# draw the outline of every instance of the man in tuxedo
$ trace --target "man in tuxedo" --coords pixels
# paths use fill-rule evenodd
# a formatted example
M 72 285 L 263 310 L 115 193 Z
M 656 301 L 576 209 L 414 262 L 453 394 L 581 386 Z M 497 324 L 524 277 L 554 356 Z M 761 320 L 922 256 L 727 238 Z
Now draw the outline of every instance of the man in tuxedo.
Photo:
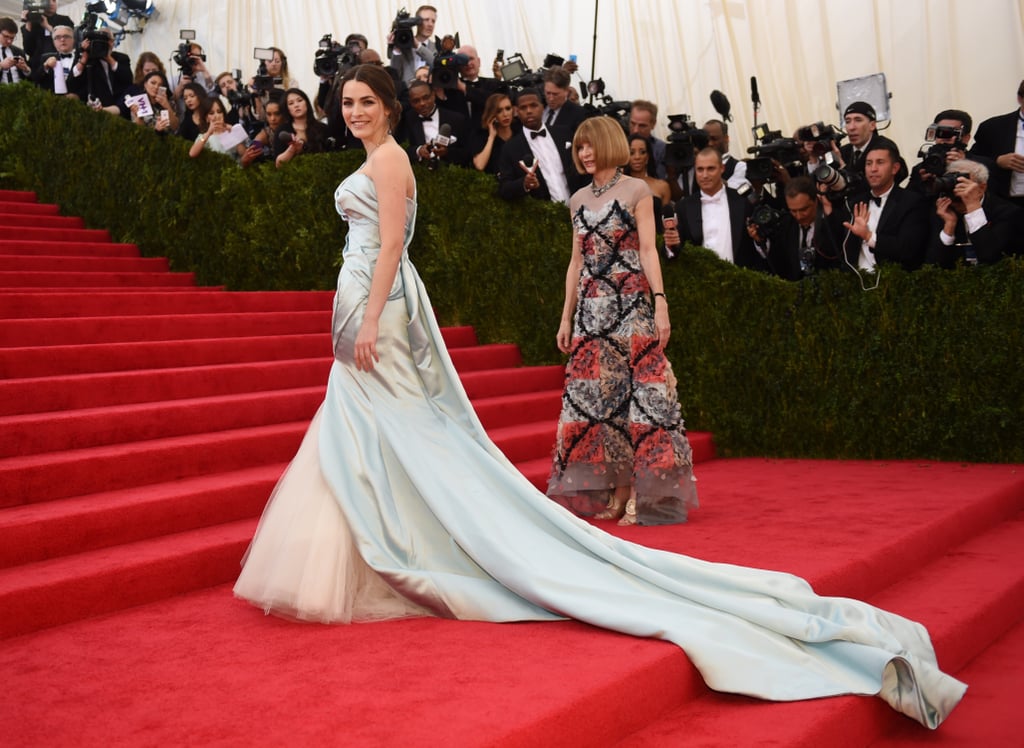
M 17 25 L 12 18 L 4 17 L 0 19 L 0 84 L 13 84 L 29 78 L 31 69 L 27 61 L 25 51 L 13 44 L 18 30 Z
M 553 66 L 546 71 L 543 77 L 546 106 L 543 113 L 543 122 L 547 127 L 556 124 L 570 132 L 570 136 L 575 134 L 575 130 L 582 121 L 587 118 L 587 114 L 581 105 L 569 100 L 569 90 L 571 86 L 571 75 L 563 66 Z
M 114 51 L 114 41 L 113 34 L 108 27 L 100 30 L 108 39 L 109 50 L 104 58 L 95 58 L 89 51 L 92 44 L 88 39 L 81 41 L 79 58 L 76 62 L 68 79 L 68 90 L 94 109 L 102 109 L 116 115 L 120 115 L 119 103 L 127 87 L 131 85 L 133 76 L 130 58 L 125 54 Z
M 1024 207 L 1024 81 L 1020 82 L 1017 93 L 1018 108 L 1012 112 L 987 119 L 978 126 L 971 155 L 986 157 L 995 163 L 990 176 L 992 191 L 999 196 L 1008 199 L 1019 207 Z
M 52 53 L 56 50 L 56 45 L 52 38 L 57 26 L 67 26 L 73 28 L 74 24 L 71 18 L 57 13 L 57 0 L 48 0 L 47 6 L 38 21 L 30 20 L 28 11 L 24 10 L 22 14 L 22 40 L 24 48 L 32 67 L 38 67 L 46 55 Z
M 844 127 L 849 141 L 841 147 L 840 152 L 843 161 L 848 169 L 863 176 L 864 172 L 864 161 L 868 145 L 878 136 L 877 131 L 876 113 L 874 108 L 871 104 L 861 101 L 855 101 L 848 105 L 844 112 Z
M 576 170 L 572 155 L 572 134 L 560 125 L 546 126 L 543 121 L 542 95 L 535 89 L 523 89 L 515 99 L 516 111 L 523 128 L 506 143 L 502 150 L 499 172 L 499 196 L 512 201 L 530 194 L 532 198 L 566 203 L 574 192 L 589 181 Z
M 707 147 L 697 153 L 693 164 L 698 190 L 676 203 L 677 228 L 666 228 L 664 234 L 665 246 L 675 246 L 687 241 L 711 249 L 722 259 L 740 266 L 769 273 L 769 265 L 755 248 L 746 226 L 753 207 L 746 198 L 725 185 L 721 154 L 715 148 Z
M 744 186 L 749 186 L 750 182 L 746 178 L 746 162 L 735 159 L 729 152 L 729 141 L 728 126 L 723 120 L 713 119 L 707 121 L 702 128 L 707 135 L 708 141 L 708 146 L 718 151 L 721 155 L 724 168 L 723 179 L 729 187 L 738 190 Z
M 910 180 L 907 187 L 928 196 L 932 194 L 931 186 L 936 176 L 941 175 L 950 162 L 972 157 L 968 155 L 967 149 L 970 142 L 973 120 L 967 112 L 961 110 L 949 109 L 938 113 L 927 129 L 926 140 L 930 137 L 932 144 L 929 148 L 929 155 L 942 156 L 942 168 L 937 173 L 926 168 L 927 161 L 920 162 L 911 169 Z M 988 160 L 977 157 L 979 161 L 989 166 Z M 937 147 L 935 151 L 930 150 Z
M 969 158 L 950 162 L 947 168 L 947 175 L 959 174 L 955 182 L 945 181 L 943 192 L 936 201 L 935 214 L 932 219 L 927 262 L 950 268 L 960 261 L 970 264 L 992 264 L 1011 254 L 1024 254 L 1024 247 L 1020 240 L 1024 210 L 986 191 L 990 171 L 982 164 Z
M 840 255 L 839 244 L 829 218 L 832 207 L 828 200 L 818 195 L 815 179 L 805 175 L 788 180 L 783 192 L 787 210 L 783 212 L 777 230 L 772 236 L 762 238 L 755 223 L 748 224 L 748 231 L 758 251 L 765 259 L 772 273 L 788 280 L 799 280 L 819 270 L 838 267 Z
M 880 261 L 897 262 L 909 271 L 921 265 L 925 257 L 928 221 L 928 206 L 926 200 L 918 193 L 898 187 L 896 181 L 903 168 L 897 145 L 893 141 L 880 136 L 875 138 L 866 151 L 863 159 L 867 189 L 853 197 L 842 225 L 848 232 L 843 242 L 846 266 L 873 272 Z
M 56 50 L 52 53 L 43 55 L 40 63 L 34 68 L 30 77 L 32 81 L 42 88 L 58 95 L 65 95 L 69 92 L 67 82 L 74 63 L 74 30 L 69 26 L 55 26 L 53 30 L 52 39 Z
M 468 45 L 462 45 L 456 50 L 457 54 L 465 55 L 469 61 L 459 69 L 459 80 L 457 86 L 458 90 L 465 96 L 469 126 L 472 130 L 481 129 L 481 120 L 487 98 L 494 93 L 506 90 L 506 86 L 499 80 L 492 78 L 487 78 L 480 75 L 481 61 L 475 47 Z
M 456 112 L 437 107 L 433 88 L 426 82 L 415 80 L 409 85 L 410 109 L 404 113 L 404 130 L 410 144 L 407 151 L 412 162 L 436 166 L 439 162 L 466 166 L 470 161 L 468 131 L 465 118 Z M 446 144 L 440 130 L 444 125 L 448 126 L 450 142 Z

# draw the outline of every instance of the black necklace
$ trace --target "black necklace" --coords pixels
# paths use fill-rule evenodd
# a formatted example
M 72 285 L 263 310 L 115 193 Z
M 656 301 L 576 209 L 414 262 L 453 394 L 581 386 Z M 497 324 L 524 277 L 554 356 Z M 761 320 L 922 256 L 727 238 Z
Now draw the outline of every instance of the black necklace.
M 622 175 L 622 168 L 616 168 L 614 175 L 607 183 L 599 187 L 595 186 L 593 182 L 591 183 L 590 188 L 595 197 L 597 197 L 609 190 L 617 183 Z

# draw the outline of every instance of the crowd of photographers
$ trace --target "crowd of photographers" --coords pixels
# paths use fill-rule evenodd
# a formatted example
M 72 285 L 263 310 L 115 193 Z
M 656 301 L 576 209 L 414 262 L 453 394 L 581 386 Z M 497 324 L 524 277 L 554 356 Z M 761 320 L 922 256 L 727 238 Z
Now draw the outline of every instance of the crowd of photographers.
M 700 125 L 686 115 L 668 115 L 668 140 L 654 137 L 659 107 L 649 100 L 617 101 L 605 94 L 601 80 L 573 85 L 576 61 L 551 55 L 534 71 L 520 56 L 497 51 L 487 77 L 476 49 L 453 35 L 436 35 L 437 9 L 424 4 L 412 14 L 400 10 L 386 36 L 383 55 L 357 32 L 339 42 L 325 34 L 313 57 L 317 88 L 312 100 L 290 73 L 286 53 L 275 47 L 255 50 L 258 72 L 245 81 L 240 70 L 213 74 L 201 45 L 186 32 L 171 57 L 173 75 L 155 53 L 143 52 L 135 63 L 115 49 L 115 36 L 88 13 L 78 25 L 58 13 L 56 0 L 25 0 L 21 26 L 22 48 L 15 46 L 19 25 L 11 18 L 0 18 L 0 84 L 24 80 L 163 133 L 189 139 L 193 158 L 210 149 L 227 155 L 243 166 L 270 160 L 280 167 L 299 154 L 360 147 L 347 131 L 340 111 L 339 80 L 355 64 L 384 65 L 395 79 L 404 113 L 395 138 L 406 144 L 410 159 L 429 168 L 466 167 L 496 175 L 498 195 L 508 200 L 530 198 L 563 202 L 588 180 L 573 168 L 570 142 L 577 125 L 588 116 L 615 116 L 629 136 L 630 160 L 622 170 L 647 182 L 654 198 L 657 228 L 663 234 L 666 260 L 672 262 L 684 240 L 706 246 L 727 261 L 795 281 L 826 269 L 848 269 L 868 281 L 880 263 L 896 263 L 909 270 L 922 266 L 991 263 L 1024 250 L 1024 81 L 1019 89 L 1016 111 L 981 122 L 971 143 L 973 120 L 964 110 L 944 109 L 926 127 L 917 163 L 909 167 L 897 144 L 880 134 L 873 105 L 859 100 L 847 104 L 840 128 L 820 122 L 799 128 L 789 137 L 764 125 L 756 129 L 751 158 L 738 159 L 729 153 L 729 103 L 719 91 L 710 99 L 719 116 Z M 755 79 L 751 79 L 754 104 L 759 105 Z

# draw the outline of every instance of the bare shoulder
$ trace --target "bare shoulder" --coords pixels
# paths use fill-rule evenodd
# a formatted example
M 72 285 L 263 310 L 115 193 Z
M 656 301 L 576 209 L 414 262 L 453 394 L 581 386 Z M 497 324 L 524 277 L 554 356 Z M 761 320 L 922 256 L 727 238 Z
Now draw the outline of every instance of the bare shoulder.
M 385 189 L 395 190 L 399 189 L 408 195 L 412 195 L 414 179 L 408 156 L 404 150 L 392 139 L 375 150 L 367 163 L 367 174 L 374 182 L 379 192 Z

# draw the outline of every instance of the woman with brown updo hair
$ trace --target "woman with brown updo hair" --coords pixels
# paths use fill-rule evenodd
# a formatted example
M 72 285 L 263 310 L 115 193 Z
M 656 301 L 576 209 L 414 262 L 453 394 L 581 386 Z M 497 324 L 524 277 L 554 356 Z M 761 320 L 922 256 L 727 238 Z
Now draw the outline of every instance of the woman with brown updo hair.
M 965 686 L 938 670 L 924 627 L 854 600 L 817 597 L 806 582 L 790 575 L 711 562 L 647 548 L 602 532 L 549 499 L 529 482 L 489 439 L 472 408 L 448 354 L 425 289 L 407 254 L 417 216 L 416 184 L 408 156 L 391 134 L 400 110 L 391 76 L 378 65 L 359 65 L 344 75 L 340 99 L 345 123 L 365 146 L 366 159 L 335 191 L 334 204 L 349 225 L 332 316 L 333 362 L 324 399 L 297 453 L 272 494 L 245 557 L 234 593 L 269 612 L 304 620 L 333 622 L 419 616 L 495 622 L 577 620 L 636 636 L 657 637 L 679 645 L 713 688 L 784 701 L 845 693 L 878 693 L 896 708 L 934 727 L 962 697 Z M 604 153 L 596 136 L 577 150 L 577 162 L 593 175 L 596 219 L 650 197 L 644 184 L 615 172 L 627 149 L 620 125 L 611 118 L 594 117 L 583 123 L 606 119 L 618 131 L 619 149 Z M 635 277 L 631 296 L 654 321 L 643 331 L 653 349 L 667 341 L 667 312 L 650 310 L 652 302 L 662 304 L 650 221 L 644 226 L 643 279 Z M 648 376 L 657 377 L 659 359 L 638 348 L 633 355 L 649 364 Z M 661 394 L 654 385 L 646 392 L 653 406 Z

